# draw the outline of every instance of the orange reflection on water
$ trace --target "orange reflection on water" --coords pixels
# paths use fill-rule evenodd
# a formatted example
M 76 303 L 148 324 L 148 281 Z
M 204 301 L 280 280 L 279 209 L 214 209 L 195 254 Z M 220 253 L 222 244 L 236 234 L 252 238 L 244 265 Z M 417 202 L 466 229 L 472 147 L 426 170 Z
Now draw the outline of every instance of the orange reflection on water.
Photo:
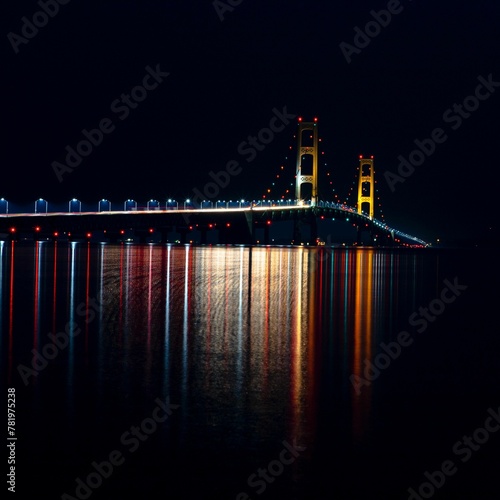
M 353 313 L 354 317 L 353 340 L 354 338 L 352 372 L 356 377 L 364 378 L 366 369 L 365 360 L 372 360 L 372 336 L 373 280 L 373 249 L 360 250 L 355 252 L 354 285 L 354 302 Z M 366 422 L 369 418 L 369 412 L 371 401 L 371 386 L 363 388 L 363 392 L 359 397 L 353 396 L 353 434 L 358 437 L 366 426 Z

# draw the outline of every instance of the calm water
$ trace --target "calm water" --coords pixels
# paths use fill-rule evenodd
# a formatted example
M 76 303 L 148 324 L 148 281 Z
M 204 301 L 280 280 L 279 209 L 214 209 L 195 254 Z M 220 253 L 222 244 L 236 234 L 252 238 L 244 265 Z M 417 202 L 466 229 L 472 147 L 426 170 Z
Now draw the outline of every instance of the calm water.
M 338 249 L 143 246 L 0 242 L 0 321 L 4 384 L 16 388 L 17 433 L 16 468 L 18 498 L 98 498 L 143 498 L 256 499 L 407 499 L 409 487 L 417 488 L 445 459 L 454 459 L 459 471 L 434 493 L 437 498 L 499 498 L 494 478 L 498 476 L 500 436 L 493 435 L 465 464 L 452 451 L 453 444 L 485 423 L 488 409 L 500 407 L 500 390 L 496 251 Z M 410 325 L 409 316 L 441 295 L 445 279 L 452 281 L 468 287 L 451 304 L 433 303 L 434 317 Z M 414 341 L 393 360 L 381 357 L 383 343 L 394 342 L 402 330 Z M 376 379 L 355 389 L 351 376 L 366 377 L 367 362 L 385 363 Z M 114 451 L 122 458 L 109 477 L 102 479 L 91 464 L 108 461 Z M 174 404 L 166 421 L 157 423 L 152 416 L 166 417 L 157 400 Z M 78 487 L 77 478 L 88 481 L 97 488 Z M 284 452 L 286 442 L 296 453 Z

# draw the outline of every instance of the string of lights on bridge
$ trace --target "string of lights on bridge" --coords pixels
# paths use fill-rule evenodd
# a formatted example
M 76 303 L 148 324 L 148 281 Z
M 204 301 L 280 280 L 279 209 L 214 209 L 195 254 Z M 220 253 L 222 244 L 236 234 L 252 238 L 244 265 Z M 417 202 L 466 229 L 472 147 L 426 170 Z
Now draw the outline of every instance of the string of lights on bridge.
M 296 165 L 294 152 L 297 146 L 297 135 L 293 134 L 291 143 L 288 147 L 289 152 L 284 158 L 278 170 L 273 173 L 273 181 L 267 187 L 262 195 L 262 199 L 266 200 L 271 198 L 285 200 L 294 197 L 294 182 L 285 181 L 286 185 L 281 181 L 292 178 L 296 180 Z M 324 182 L 318 182 L 318 185 L 322 187 L 326 185 L 329 189 L 324 193 L 324 198 L 349 207 L 357 208 L 357 200 L 351 196 L 356 192 L 358 183 L 359 169 L 358 165 L 351 185 L 343 202 L 340 200 L 339 196 L 334 187 L 334 182 L 331 169 L 326 161 L 321 160 L 323 168 L 319 169 L 321 174 L 325 177 Z M 381 199 L 377 181 L 375 179 L 375 193 L 377 218 L 385 223 L 385 216 L 382 207 Z M 324 157 L 325 153 L 323 149 L 323 138 L 318 138 L 320 148 L 318 161 Z M 362 154 L 358 158 L 363 159 Z M 310 139 L 314 139 L 311 134 Z M 373 159 L 373 155 L 369 158 Z

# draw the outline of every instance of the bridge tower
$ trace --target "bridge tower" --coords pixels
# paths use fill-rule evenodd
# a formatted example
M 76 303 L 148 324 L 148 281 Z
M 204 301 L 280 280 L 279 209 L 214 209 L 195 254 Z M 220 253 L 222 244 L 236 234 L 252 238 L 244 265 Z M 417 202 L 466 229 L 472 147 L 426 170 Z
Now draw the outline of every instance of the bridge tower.
M 358 213 L 362 213 L 363 206 L 364 202 L 369 204 L 368 214 L 370 219 L 373 219 L 374 215 L 374 207 L 375 205 L 374 200 L 375 196 L 374 163 L 373 156 L 368 159 L 360 156 L 359 171 L 357 205 Z
M 311 184 L 311 206 L 316 206 L 318 201 L 318 187 L 317 183 L 318 175 L 318 129 L 317 125 L 318 119 L 315 117 L 313 122 L 304 122 L 299 117 L 298 134 L 297 159 L 296 174 L 296 200 L 303 201 L 302 186 L 305 184 Z M 303 158 L 306 156 L 312 156 L 312 173 L 302 174 L 303 164 Z M 304 132 L 311 131 L 311 135 L 304 141 Z

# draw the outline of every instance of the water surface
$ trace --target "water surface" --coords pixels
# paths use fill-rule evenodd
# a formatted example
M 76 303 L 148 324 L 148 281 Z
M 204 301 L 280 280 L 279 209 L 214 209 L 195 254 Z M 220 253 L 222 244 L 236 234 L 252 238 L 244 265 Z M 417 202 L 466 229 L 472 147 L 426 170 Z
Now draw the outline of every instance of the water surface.
M 17 389 L 18 429 L 18 489 L 43 498 L 60 498 L 65 492 L 75 497 L 76 478 L 84 480 L 93 469 L 92 463 L 105 461 L 115 449 L 125 458 L 92 494 L 91 498 L 118 498 L 129 492 L 137 498 L 236 498 L 243 491 L 251 498 L 408 498 L 407 487 L 420 485 L 425 471 L 452 457 L 452 443 L 484 422 L 488 407 L 500 403 L 498 392 L 498 339 L 491 327 L 494 299 L 487 291 L 486 261 L 492 256 L 484 251 L 424 251 L 368 249 L 205 247 L 157 245 L 98 245 L 83 243 L 26 243 L 0 242 L 0 287 L 2 352 L 7 384 Z M 408 317 L 440 296 L 446 279 L 469 286 L 419 333 Z M 366 379 L 367 368 L 403 330 L 414 340 L 381 370 L 376 379 L 356 388 L 352 380 Z M 489 489 L 476 483 L 477 466 L 467 464 L 459 478 L 451 478 L 441 494 L 460 499 L 468 487 L 488 498 Z M 291 464 L 273 466 L 277 476 L 248 482 L 250 476 L 280 458 L 285 442 L 301 448 Z M 151 419 L 159 398 L 177 405 L 165 421 L 153 426 Z M 492 446 L 474 459 L 485 477 L 496 465 Z M 133 434 L 133 427 L 144 425 L 149 433 Z

